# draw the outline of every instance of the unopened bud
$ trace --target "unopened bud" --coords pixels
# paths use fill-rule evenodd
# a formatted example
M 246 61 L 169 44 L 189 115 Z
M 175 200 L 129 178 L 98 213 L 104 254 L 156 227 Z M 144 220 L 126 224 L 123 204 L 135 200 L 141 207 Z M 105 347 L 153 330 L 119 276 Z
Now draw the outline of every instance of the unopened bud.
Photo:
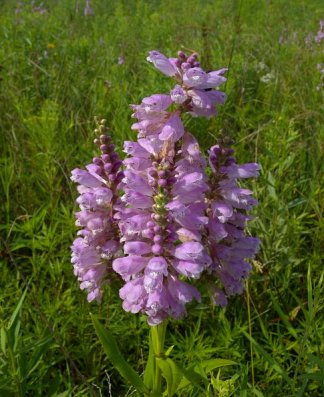
M 178 55 L 179 59 L 184 60 L 186 60 L 186 56 L 184 52 L 182 51 L 178 51 Z

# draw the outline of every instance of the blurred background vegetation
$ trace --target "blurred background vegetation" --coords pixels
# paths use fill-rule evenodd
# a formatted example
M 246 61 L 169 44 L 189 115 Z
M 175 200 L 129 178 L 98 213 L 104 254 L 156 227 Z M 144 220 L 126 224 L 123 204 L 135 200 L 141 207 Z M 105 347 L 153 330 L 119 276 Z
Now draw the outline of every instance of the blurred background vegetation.
M 147 51 L 154 49 L 173 57 L 177 50 L 198 51 L 203 66 L 207 71 L 229 66 L 228 81 L 224 88 L 229 98 L 216 119 L 206 120 L 187 118 L 186 128 L 196 135 L 206 151 L 219 137 L 230 136 L 234 141 L 239 162 L 257 161 L 262 167 L 261 177 L 250 184 L 260 202 L 250 228 L 251 234 L 261 237 L 262 249 L 253 265 L 253 272 L 244 295 L 234 298 L 225 310 L 208 305 L 190 306 L 188 317 L 183 322 L 170 322 L 166 346 L 174 344 L 173 357 L 183 363 L 215 357 L 232 359 L 239 365 L 210 373 L 210 396 L 322 396 L 324 392 L 324 356 L 323 270 L 321 259 L 323 189 L 321 185 L 323 161 L 321 146 L 323 142 L 324 42 L 316 43 L 314 39 L 324 15 L 324 6 L 320 0 L 189 0 L 185 1 L 163 0 L 91 0 L 92 12 L 85 12 L 85 0 L 50 0 L 39 2 L 0 0 L 0 191 L 2 202 L 0 209 L 0 322 L 2 327 L 0 361 L 0 396 L 91 396 L 132 394 L 102 353 L 89 316 L 90 311 L 102 318 L 118 339 L 122 351 L 137 370 L 142 373 L 146 357 L 148 328 L 145 318 L 123 313 L 116 288 L 107 288 L 102 304 L 88 304 L 73 275 L 69 248 L 76 232 L 73 215 L 76 190 L 69 178 L 71 169 L 88 164 L 95 153 L 93 116 L 98 115 L 107 119 L 119 151 L 124 139 L 134 139 L 129 103 L 139 103 L 144 96 L 168 92 L 174 83 L 146 62 Z M 182 396 L 200 395 L 188 389 Z

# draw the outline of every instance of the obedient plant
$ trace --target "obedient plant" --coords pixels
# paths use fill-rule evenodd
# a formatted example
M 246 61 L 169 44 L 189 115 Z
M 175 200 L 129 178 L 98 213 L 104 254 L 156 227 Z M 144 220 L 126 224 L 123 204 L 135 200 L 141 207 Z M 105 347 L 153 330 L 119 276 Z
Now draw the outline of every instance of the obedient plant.
M 256 203 L 250 190 L 240 187 L 237 180 L 258 176 L 259 166 L 255 163 L 238 165 L 233 155 L 233 150 L 220 141 L 209 150 L 207 158 L 202 152 L 195 137 L 185 129 L 181 116 L 186 113 L 196 116 L 210 117 L 217 114 L 217 106 L 225 103 L 226 93 L 215 89 L 227 80 L 224 75 L 227 69 L 207 72 L 202 69 L 195 53 L 187 57 L 181 50 L 176 58 L 168 58 L 157 51 L 151 51 L 147 59 L 161 72 L 175 80 L 175 85 L 168 94 L 157 94 L 144 98 L 139 105 L 131 105 L 136 122 L 131 126 L 137 133 L 136 140 L 124 142 L 125 159 L 121 162 L 106 131 L 105 120 L 98 122 L 97 130 L 101 136 L 96 140 L 101 152 L 85 170 L 75 169 L 72 173 L 72 180 L 78 183 L 80 211 L 76 213 L 76 224 L 83 228 L 72 246 L 74 271 L 81 283 L 81 288 L 88 290 L 88 301 L 100 300 L 103 286 L 109 282 L 123 282 L 119 292 L 125 312 L 145 314 L 152 329 L 152 349 L 157 354 L 156 346 L 160 345 L 153 337 L 163 339 L 164 332 L 153 326 L 163 327 L 168 317 L 179 319 L 186 314 L 186 304 L 194 299 L 200 301 L 201 295 L 197 287 L 196 279 L 209 289 L 213 302 L 224 307 L 229 296 L 242 293 L 244 281 L 248 276 L 252 266 L 246 260 L 255 256 L 259 243 L 258 239 L 246 235 L 245 227 L 249 217 L 247 213 Z M 145 386 L 158 396 L 160 391 L 159 367 L 155 362 L 154 382 Z

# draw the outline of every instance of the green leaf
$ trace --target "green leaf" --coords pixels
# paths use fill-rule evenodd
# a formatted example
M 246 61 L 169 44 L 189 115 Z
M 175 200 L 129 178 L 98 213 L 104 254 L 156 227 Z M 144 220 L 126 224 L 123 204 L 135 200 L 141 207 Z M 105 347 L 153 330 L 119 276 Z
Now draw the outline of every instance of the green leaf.
M 237 363 L 231 360 L 218 358 L 220 359 L 211 359 L 200 362 L 199 365 L 201 365 L 207 373 L 215 369 L 226 366 L 233 365 L 237 365 Z
M 157 365 L 158 365 L 161 370 L 163 375 L 166 380 L 167 384 L 167 396 L 172 397 L 175 393 L 178 387 L 183 376 L 183 375 L 182 371 L 178 367 L 172 359 L 168 358 L 164 359 L 165 358 L 156 358 Z
M 168 357 L 171 353 L 174 347 L 174 345 L 173 345 L 169 347 L 165 353 L 165 356 Z
M 36 344 L 32 355 L 30 360 L 28 364 L 28 372 L 26 376 L 27 377 L 35 370 L 41 361 L 41 359 L 43 355 L 51 344 L 53 340 L 49 337 L 47 337 Z
M 197 371 L 197 367 L 192 366 L 186 369 L 182 368 L 178 363 L 178 366 L 182 372 L 183 373 L 183 377 L 178 387 L 178 390 L 185 388 L 187 388 L 191 385 L 197 388 L 202 392 L 205 392 L 205 389 L 208 385 L 208 379 L 199 373 L 194 370 L 194 367 Z M 205 388 L 201 387 L 201 383 L 203 383 Z
M 204 381 L 205 385 L 205 388 L 207 384 L 207 388 L 208 386 L 208 381 L 207 374 L 215 369 L 225 366 L 233 365 L 237 365 L 237 363 L 231 360 L 225 359 L 208 359 L 210 360 L 205 360 L 200 362 L 194 366 L 194 371 L 192 371 L 195 375 L 199 375 Z M 187 385 L 191 382 L 192 377 L 187 377 L 188 380 L 182 381 L 179 387 L 183 388 L 188 386 Z
M 27 292 L 28 287 L 27 286 L 19 301 L 10 319 L 7 330 L 7 334 L 8 344 L 9 344 L 11 349 L 15 352 L 17 347 L 19 331 L 20 330 L 21 318 L 21 308 Z
M 314 309 L 313 294 L 313 290 L 311 272 L 311 267 L 309 263 L 308 267 L 307 276 L 307 287 L 308 305 L 308 309 L 311 320 L 312 319 L 314 318 Z
M 122 355 L 112 334 L 106 329 L 103 326 L 96 317 L 91 314 L 92 320 L 97 334 L 103 346 L 104 350 L 106 354 L 123 378 L 133 385 L 135 389 L 139 392 L 149 395 L 150 393 L 149 389 L 145 385 L 142 380 L 139 376 L 134 370 L 126 361 Z
M 1 339 L 1 349 L 4 355 L 5 353 L 6 355 L 6 350 L 7 338 L 6 331 L 4 327 L 3 328 L 2 326 L 0 335 Z

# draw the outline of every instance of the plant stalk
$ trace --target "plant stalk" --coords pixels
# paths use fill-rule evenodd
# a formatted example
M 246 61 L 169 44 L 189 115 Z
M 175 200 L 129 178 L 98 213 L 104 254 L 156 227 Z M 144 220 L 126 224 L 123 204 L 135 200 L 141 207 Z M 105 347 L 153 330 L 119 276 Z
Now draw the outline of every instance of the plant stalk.
M 153 393 L 154 397 L 158 397 L 162 396 L 161 390 L 162 384 L 162 374 L 160 369 L 156 361 L 156 357 L 157 358 L 163 357 L 164 351 L 164 345 L 167 323 L 166 319 L 160 324 L 156 326 L 151 326 L 151 337 L 152 345 L 154 356 L 154 368 Z

